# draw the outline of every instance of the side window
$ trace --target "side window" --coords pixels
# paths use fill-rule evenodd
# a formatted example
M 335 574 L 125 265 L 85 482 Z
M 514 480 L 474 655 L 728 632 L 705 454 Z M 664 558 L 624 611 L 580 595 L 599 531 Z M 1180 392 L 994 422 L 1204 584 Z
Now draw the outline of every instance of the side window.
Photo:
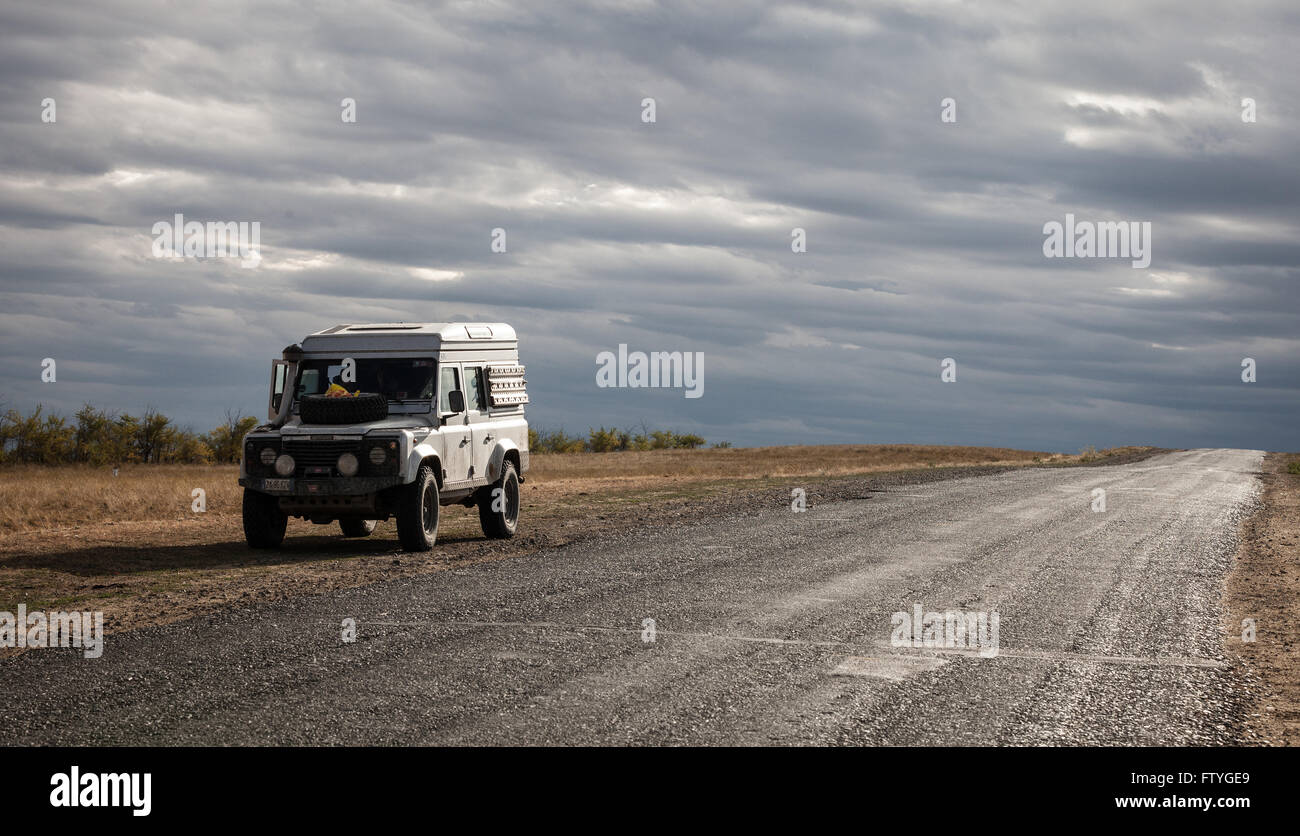
M 484 377 L 482 367 L 469 367 L 465 371 L 467 409 L 472 411 L 487 412 L 487 406 L 484 391 Z
M 320 380 L 320 372 L 315 369 L 304 369 L 301 374 L 297 394 L 299 396 L 311 394 L 316 394 L 321 391 Z
M 453 366 L 442 366 L 439 391 L 439 406 L 440 412 L 446 413 L 451 411 L 449 396 L 450 392 L 460 388 L 458 369 Z

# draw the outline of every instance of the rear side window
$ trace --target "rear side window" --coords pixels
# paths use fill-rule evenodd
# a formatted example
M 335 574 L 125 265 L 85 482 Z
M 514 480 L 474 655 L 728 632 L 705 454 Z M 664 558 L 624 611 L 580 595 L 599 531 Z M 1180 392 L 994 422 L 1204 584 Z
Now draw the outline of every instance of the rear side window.
M 486 399 L 485 395 L 483 370 L 478 367 L 470 367 L 465 369 L 466 398 L 468 410 L 483 412 L 487 411 Z
M 450 392 L 460 388 L 458 369 L 450 366 L 442 366 L 439 392 L 439 408 L 441 412 L 451 412 L 449 397 Z

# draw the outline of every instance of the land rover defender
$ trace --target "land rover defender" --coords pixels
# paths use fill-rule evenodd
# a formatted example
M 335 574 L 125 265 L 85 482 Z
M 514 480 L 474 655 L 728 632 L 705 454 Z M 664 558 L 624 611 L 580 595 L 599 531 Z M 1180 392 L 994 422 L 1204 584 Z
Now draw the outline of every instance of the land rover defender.
M 523 410 L 528 399 L 515 331 L 503 323 L 385 323 L 339 325 L 310 335 L 284 350 L 281 359 L 273 361 L 267 423 L 255 428 L 243 440 L 239 482 L 243 489 L 243 528 L 250 548 L 279 548 L 290 516 L 326 526 L 337 521 L 344 537 L 368 536 L 380 521 L 395 519 L 400 543 L 407 551 L 428 551 L 435 543 L 441 506 L 456 504 L 477 508 L 482 528 L 488 538 L 510 538 L 518 528 L 521 484 L 529 467 L 528 432 Z

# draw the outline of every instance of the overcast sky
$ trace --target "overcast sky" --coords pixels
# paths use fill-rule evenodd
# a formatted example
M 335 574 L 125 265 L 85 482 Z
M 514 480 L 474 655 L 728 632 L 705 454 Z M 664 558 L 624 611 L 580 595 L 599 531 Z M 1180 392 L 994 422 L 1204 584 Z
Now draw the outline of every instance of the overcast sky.
M 204 431 L 231 408 L 262 415 L 270 358 L 308 333 L 342 321 L 508 321 L 519 331 L 537 428 L 640 425 L 691 431 L 739 445 L 856 442 L 988 444 L 1073 452 L 1085 445 L 1225 446 L 1295 450 L 1300 398 L 1300 105 L 1300 8 L 1293 3 L 882 3 L 878 4 L 392 3 L 191 3 L 4 3 L 0 18 L 0 403 L 27 411 L 38 403 L 69 414 L 83 402 L 133 412 L 149 405 Z M 1043 225 L 1069 213 L 1084 221 L 1151 221 L 1151 267 L 1136 270 L 1128 259 L 1045 258 Z M 596 355 L 618 347 L 704 353 L 704 393 L 596 387 Z M 152 226 L 179 213 L 187 220 L 261 222 L 262 261 L 154 258 Z M 56 358 L 57 383 L 40 381 L 44 357 Z M 806 229 L 807 253 L 791 252 L 793 228 Z M 956 360 L 957 381 L 941 382 L 941 359 Z M 506 230 L 506 253 L 491 252 L 492 229 Z M 1241 382 L 1245 357 L 1256 360 L 1257 383 Z M 941 121 L 943 98 L 955 99 L 956 122 Z M 356 100 L 356 122 L 342 120 L 342 99 Z M 1245 97 L 1256 100 L 1256 122 L 1242 121 Z M 644 98 L 655 99 L 655 122 L 643 121 Z

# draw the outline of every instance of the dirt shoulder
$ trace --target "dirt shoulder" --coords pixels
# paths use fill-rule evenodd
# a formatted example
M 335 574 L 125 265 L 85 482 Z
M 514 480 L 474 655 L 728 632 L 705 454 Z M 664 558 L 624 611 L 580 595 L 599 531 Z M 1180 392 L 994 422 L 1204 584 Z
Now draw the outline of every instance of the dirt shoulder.
M 660 474 L 646 471 L 627 476 L 621 459 L 603 465 L 591 457 L 552 462 L 523 486 L 524 519 L 520 535 L 506 542 L 483 539 L 475 511 L 457 506 L 444 507 L 436 548 L 427 554 L 401 552 L 393 522 L 381 523 L 374 534 L 364 539 L 342 539 L 336 525 L 318 526 L 292 519 L 283 549 L 251 552 L 244 543 L 236 493 L 227 489 L 234 473 L 176 470 L 173 485 L 147 486 L 180 498 L 175 508 L 159 518 L 110 522 L 92 517 L 81 523 L 0 534 L 0 611 L 14 612 L 20 602 L 30 610 L 102 610 L 107 633 L 162 624 L 225 608 L 353 587 L 399 577 L 425 574 L 485 561 L 519 557 L 634 528 L 741 513 L 757 507 L 789 506 L 793 487 L 805 489 L 808 505 L 863 496 L 892 487 L 995 473 L 1019 467 L 1126 463 L 1161 451 L 1149 448 L 1137 453 L 1127 448 L 1103 456 L 1017 462 L 990 455 L 990 464 L 920 467 L 877 461 L 859 466 L 876 470 L 864 473 L 787 473 L 763 456 L 762 465 L 738 469 L 744 475 L 725 477 L 726 467 L 695 473 L 689 456 Z M 197 477 L 212 486 L 207 513 L 188 512 L 190 490 Z M 738 464 L 754 456 L 736 450 Z
M 1258 510 L 1242 522 L 1237 561 L 1225 584 L 1225 652 L 1244 668 L 1249 687 L 1248 741 L 1263 745 L 1300 746 L 1300 474 L 1288 472 L 1289 464 L 1300 461 L 1300 454 L 1270 453 L 1265 457 L 1262 470 L 1263 489 Z M 1254 619 L 1255 641 L 1245 641 L 1244 620 Z

